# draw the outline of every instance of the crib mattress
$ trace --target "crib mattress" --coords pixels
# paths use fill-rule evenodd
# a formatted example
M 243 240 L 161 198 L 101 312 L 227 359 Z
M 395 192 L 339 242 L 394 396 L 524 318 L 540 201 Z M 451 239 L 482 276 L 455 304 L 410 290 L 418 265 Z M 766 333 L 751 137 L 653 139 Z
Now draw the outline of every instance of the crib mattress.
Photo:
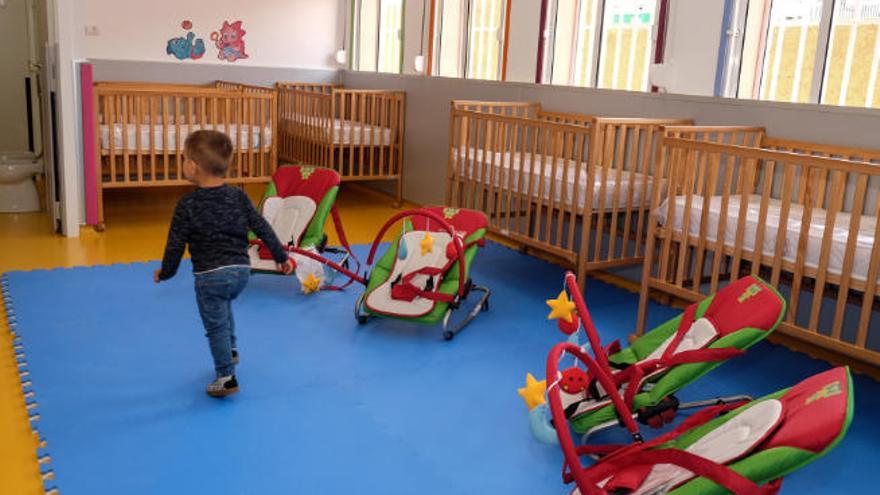
M 332 144 L 347 146 L 375 145 L 380 146 L 390 146 L 392 142 L 392 132 L 390 128 L 355 122 L 348 120 L 334 119 L 332 131 Z M 300 126 L 309 128 L 309 132 L 315 132 L 322 133 L 326 131 L 325 119 L 315 117 L 300 116 L 291 118 L 282 118 L 281 123 L 290 126 Z
M 723 215 L 727 216 L 723 244 L 729 247 L 734 247 L 740 210 L 741 195 L 730 195 L 726 213 L 722 211 L 721 196 L 710 197 L 706 229 L 706 239 L 713 243 L 717 241 L 719 222 Z M 866 281 L 875 239 L 874 235 L 877 217 L 862 216 L 856 241 L 851 278 L 860 281 Z M 836 217 L 832 232 L 827 272 L 836 275 L 841 275 L 849 234 L 851 214 L 840 212 Z M 810 268 L 818 268 L 826 225 L 826 209 L 813 209 L 808 235 L 804 264 Z M 786 262 L 795 263 L 802 228 L 803 205 L 792 204 L 789 211 L 782 250 L 782 257 Z M 775 253 L 778 234 L 781 230 L 781 201 L 774 199 L 769 200 L 761 249 L 763 255 L 772 257 Z M 745 215 L 746 219 L 743 237 L 743 249 L 754 252 L 760 212 L 761 198 L 757 196 L 750 196 Z M 689 227 L 689 235 L 699 235 L 703 214 L 704 202 L 702 196 L 694 195 L 692 199 Z M 676 205 L 672 228 L 676 232 L 682 232 L 686 196 L 677 196 L 674 200 Z M 668 198 L 653 213 L 662 226 L 667 221 Z
M 482 150 L 470 149 L 467 158 L 463 149 L 458 153 L 455 170 L 469 180 L 493 186 L 497 190 L 509 190 L 514 193 L 524 192 L 533 199 L 552 200 L 555 205 L 571 209 L 577 187 L 577 210 L 585 208 L 587 186 L 593 188 L 591 209 L 598 210 L 601 203 L 606 211 L 615 207 L 622 209 L 630 205 L 634 207 L 649 207 L 654 178 L 625 170 L 597 170 L 590 185 L 588 172 L 582 164 L 579 171 L 576 161 L 556 159 L 556 169 L 554 174 L 552 157 L 535 155 L 534 162 L 530 153 L 523 154 L 516 152 L 503 152 L 487 153 Z M 604 179 L 604 196 L 602 192 L 603 173 L 607 174 Z M 660 180 L 661 187 L 665 180 Z
M 115 152 L 130 151 L 148 152 L 152 149 L 161 152 L 166 150 L 171 151 L 182 150 L 185 140 L 190 133 L 202 129 L 224 131 L 231 139 L 236 149 L 257 150 L 270 147 L 272 142 L 272 127 L 262 127 L 262 134 L 260 127 L 234 124 L 216 126 L 211 124 L 202 125 L 196 124 L 187 125 L 183 123 L 179 128 L 179 139 L 178 128 L 173 125 L 165 126 L 161 124 L 127 124 L 115 123 L 111 125 L 103 124 L 99 126 L 100 143 L 102 151 L 110 151 L 111 138 Z M 152 144 L 150 139 L 152 133 Z

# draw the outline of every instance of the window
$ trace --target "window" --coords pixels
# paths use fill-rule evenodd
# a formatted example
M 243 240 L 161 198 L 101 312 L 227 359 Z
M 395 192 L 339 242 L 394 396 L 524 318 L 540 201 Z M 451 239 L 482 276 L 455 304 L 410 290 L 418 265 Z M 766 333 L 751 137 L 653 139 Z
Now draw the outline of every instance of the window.
M 544 48 L 553 52 L 545 54 L 546 61 L 544 80 L 553 84 L 559 84 L 629 90 L 647 90 L 649 69 L 652 62 L 655 45 L 654 35 L 659 5 L 659 0 L 557 0 L 550 2 L 548 20 L 547 32 L 550 38 Z
M 810 102 L 810 94 L 815 68 L 815 58 L 819 35 L 822 0 L 774 0 L 771 7 L 761 82 L 761 98 L 766 100 L 800 102 Z
M 469 22 L 467 77 L 473 79 L 482 79 L 495 80 L 500 79 L 503 33 L 503 0 L 472 0 Z
M 880 69 L 880 0 L 750 0 L 748 10 L 742 61 L 733 60 L 731 64 L 741 63 L 738 93 L 740 97 L 780 101 L 880 108 L 880 95 L 877 80 Z
M 435 4 L 435 35 L 432 48 L 434 52 L 432 73 L 448 77 L 460 77 L 465 74 L 467 78 L 495 80 L 504 79 L 504 61 L 506 49 L 505 31 L 510 0 L 438 0 Z
M 402 38 L 403 0 L 356 0 L 355 5 L 355 22 L 353 28 L 355 32 L 352 38 L 354 44 L 353 51 L 355 58 L 353 62 L 353 67 L 358 70 L 400 73 L 402 64 Z
M 831 27 L 831 33 L 826 61 L 822 97 L 822 103 L 836 105 L 873 107 L 880 108 L 880 93 L 877 88 L 878 66 L 880 59 L 880 1 L 876 0 L 838 0 L 835 4 Z

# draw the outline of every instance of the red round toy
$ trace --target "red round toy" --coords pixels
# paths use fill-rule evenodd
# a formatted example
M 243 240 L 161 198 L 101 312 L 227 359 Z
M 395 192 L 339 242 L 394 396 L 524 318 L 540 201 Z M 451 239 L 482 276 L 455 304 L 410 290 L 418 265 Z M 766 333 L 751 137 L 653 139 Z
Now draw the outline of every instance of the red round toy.
M 560 383 L 562 390 L 569 394 L 574 394 L 582 392 L 587 388 L 589 381 L 589 377 L 585 371 L 576 367 L 572 367 L 563 371 Z
M 572 335 L 580 329 L 580 320 L 577 313 L 572 312 L 572 322 L 567 322 L 564 318 L 560 318 L 557 320 L 557 324 L 560 331 L 566 335 Z
M 190 30 L 192 27 L 192 22 L 189 20 L 186 20 L 182 21 L 181 25 L 184 30 Z

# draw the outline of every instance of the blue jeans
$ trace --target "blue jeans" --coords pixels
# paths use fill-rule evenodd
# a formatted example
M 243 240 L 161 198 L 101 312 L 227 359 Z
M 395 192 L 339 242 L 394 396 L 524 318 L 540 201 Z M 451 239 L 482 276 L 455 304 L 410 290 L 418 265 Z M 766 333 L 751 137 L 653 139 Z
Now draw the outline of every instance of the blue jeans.
M 195 288 L 197 303 L 209 343 L 217 377 L 227 376 L 236 374 L 232 356 L 232 349 L 236 344 L 236 339 L 234 331 L 235 326 L 231 304 L 245 288 L 248 282 L 250 274 L 250 267 L 233 266 L 195 275 Z

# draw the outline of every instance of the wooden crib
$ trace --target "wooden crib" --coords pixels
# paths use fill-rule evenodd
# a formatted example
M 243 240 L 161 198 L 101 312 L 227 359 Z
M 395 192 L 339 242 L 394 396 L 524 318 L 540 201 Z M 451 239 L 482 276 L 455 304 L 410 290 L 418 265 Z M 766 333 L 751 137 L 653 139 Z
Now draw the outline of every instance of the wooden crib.
M 277 125 L 276 93 L 209 86 L 123 82 L 119 83 L 99 82 L 94 85 L 94 118 L 99 229 L 104 227 L 103 191 L 107 189 L 183 185 L 188 184 L 182 173 L 184 141 L 190 133 L 200 129 L 216 129 L 231 136 L 235 152 L 226 180 L 231 183 L 268 182 L 277 165 L 277 155 L 274 136 Z
M 654 157 L 664 126 L 690 124 L 687 120 L 665 119 L 606 118 L 544 111 L 537 103 L 454 101 L 451 109 L 446 201 L 449 206 L 481 210 L 488 216 L 491 232 L 524 247 L 547 253 L 577 268 L 579 278 L 589 271 L 642 263 L 648 206 L 653 190 L 665 180 L 654 171 Z
M 393 91 L 346 89 L 334 84 L 278 83 L 279 107 L 279 152 L 282 160 L 331 168 L 340 174 L 343 181 L 395 181 L 395 207 L 400 205 L 402 198 L 402 188 L 404 143 L 405 93 Z
M 880 367 L 880 302 L 876 286 L 880 269 L 880 175 L 880 152 L 769 138 L 761 128 L 705 127 L 697 128 L 668 128 L 658 164 L 669 181 L 654 192 L 636 333 L 645 331 L 649 291 L 659 291 L 687 301 L 699 300 L 745 274 L 756 274 L 780 289 L 789 301 L 788 312 L 777 333 L 782 342 L 823 358 L 845 362 L 875 375 Z

